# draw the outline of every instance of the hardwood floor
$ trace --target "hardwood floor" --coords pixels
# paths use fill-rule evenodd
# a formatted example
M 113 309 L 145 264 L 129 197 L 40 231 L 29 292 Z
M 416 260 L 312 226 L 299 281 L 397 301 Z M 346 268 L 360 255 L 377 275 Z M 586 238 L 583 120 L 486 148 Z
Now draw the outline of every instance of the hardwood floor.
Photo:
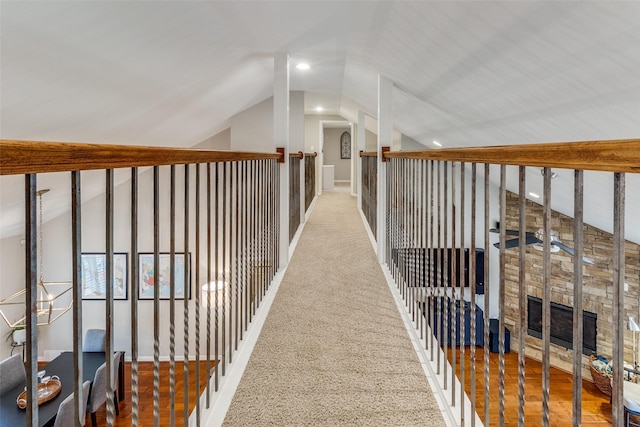
M 139 362 L 139 426 L 154 426 L 153 401 L 153 362 Z M 131 374 L 131 362 L 125 362 L 125 399 L 119 403 L 120 413 L 115 419 L 115 427 L 132 426 Z M 160 367 L 160 426 L 170 425 L 169 388 L 169 362 L 161 362 Z M 175 386 L 176 390 L 175 407 L 175 426 L 183 426 L 184 394 L 184 379 L 182 362 L 176 362 Z M 190 361 L 189 366 L 189 414 L 195 409 L 196 395 L 195 361 Z M 200 373 L 201 377 L 200 386 L 200 394 L 206 389 L 206 375 L 205 362 L 200 362 Z M 97 412 L 97 426 L 106 426 L 106 404 Z M 91 416 L 87 414 L 85 425 L 91 426 Z
M 549 409 L 551 427 L 564 427 L 572 424 L 572 376 L 557 369 L 551 368 Z M 589 381 L 583 379 L 582 420 L 582 427 L 598 427 L 611 426 L 611 406 L 608 397 L 603 394 Z M 542 371 L 540 362 L 527 358 L 525 384 L 525 425 L 541 425 L 542 404 L 541 391 Z M 504 418 L 506 427 L 518 427 L 518 388 L 517 353 L 512 352 L 505 355 L 505 403 Z M 149 362 L 140 362 L 139 387 L 140 393 L 139 426 L 153 426 L 153 364 Z M 490 426 L 498 425 L 499 414 L 498 375 L 498 354 L 490 353 Z M 125 362 L 125 400 L 120 403 L 120 415 L 115 418 L 115 427 L 132 426 L 130 363 Z M 169 362 L 161 362 L 161 391 L 160 426 L 169 425 Z M 482 348 L 477 348 L 476 353 L 477 366 L 476 379 L 477 411 L 484 419 L 484 401 L 483 352 Z M 183 409 L 184 383 L 181 362 L 176 362 L 176 426 L 183 425 Z M 190 362 L 189 387 L 189 413 L 195 406 L 195 362 Z M 465 389 L 470 395 L 470 352 L 467 346 L 465 353 Z M 97 412 L 98 426 L 106 426 L 106 412 L 104 407 Z M 203 393 L 206 384 L 204 362 L 201 362 L 201 376 L 200 389 Z M 91 418 L 87 415 L 86 425 L 91 426 Z
M 549 412 L 550 426 L 566 427 L 572 424 L 573 376 L 552 367 L 550 371 Z M 598 427 L 611 426 L 611 405 L 608 397 L 599 391 L 592 382 L 583 378 L 582 391 L 582 427 Z M 525 425 L 540 425 L 542 418 L 542 367 L 540 362 L 527 358 L 525 368 Z M 505 381 L 504 422 L 505 427 L 517 427 L 519 403 L 518 394 L 518 354 L 514 352 L 505 354 Z M 498 354 L 490 353 L 489 383 L 490 397 L 489 404 L 490 426 L 499 425 L 499 363 Z M 484 395 L 483 348 L 476 347 L 476 403 L 478 415 L 484 420 Z M 470 396 L 470 349 L 465 347 L 465 390 Z M 459 376 L 459 348 L 458 350 L 458 378 Z M 451 350 L 448 357 L 451 358 Z

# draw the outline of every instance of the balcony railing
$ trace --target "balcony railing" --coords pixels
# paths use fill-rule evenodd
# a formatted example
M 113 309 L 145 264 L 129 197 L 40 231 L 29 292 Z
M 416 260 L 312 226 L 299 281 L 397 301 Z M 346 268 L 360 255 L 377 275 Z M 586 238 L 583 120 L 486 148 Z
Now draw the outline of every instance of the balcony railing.
M 37 191 L 62 176 L 71 203 L 66 207 L 70 234 L 56 243 L 56 252 L 65 254 L 66 266 L 47 265 L 47 272 L 58 270 L 69 274 L 72 284 L 72 321 L 66 320 L 68 332 L 56 331 L 59 336 L 72 337 L 68 344 L 74 351 L 74 403 L 76 413 L 80 413 L 82 378 L 83 305 L 83 252 L 102 252 L 106 258 L 105 283 L 114 283 L 114 254 L 121 251 L 130 254 L 128 277 L 131 291 L 129 301 L 115 301 L 113 287 L 107 286 L 102 305 L 107 355 L 126 346 L 131 360 L 132 423 L 138 426 L 142 395 L 138 385 L 140 356 L 153 357 L 154 375 L 153 404 L 154 421 L 157 426 L 160 418 L 160 354 L 168 355 L 170 388 L 161 405 L 169 405 L 171 424 L 200 425 L 203 407 L 210 407 L 212 394 L 216 391 L 273 279 L 280 267 L 280 161 L 284 161 L 282 154 L 233 152 L 86 144 L 0 141 L 0 172 L 4 180 L 20 174 L 24 190 L 25 274 L 26 306 L 22 312 L 26 317 L 27 340 L 26 355 L 28 405 L 26 412 L 29 425 L 39 425 L 36 400 L 39 346 L 38 321 L 38 255 L 42 249 L 38 236 Z M 102 181 L 100 209 L 93 207 L 83 188 L 85 174 Z M 195 400 L 195 411 L 190 415 L 188 360 L 196 360 L 195 396 L 200 396 L 199 385 L 205 377 L 206 392 Z M 176 413 L 175 373 L 181 364 L 184 370 L 184 413 Z M 114 425 L 113 389 L 108 381 L 106 425 Z M 113 326 L 127 305 L 131 328 L 125 332 Z M 113 359 L 107 358 L 107 376 L 114 376 Z M 65 327 L 65 320 L 58 320 L 57 327 Z
M 470 383 L 482 373 L 488 385 L 491 297 L 497 302 L 499 365 L 498 409 L 500 424 L 504 424 L 506 327 L 510 327 L 519 359 L 518 378 L 520 408 L 524 409 L 525 356 L 530 354 L 542 360 L 541 423 L 549 426 L 549 374 L 559 350 L 551 343 L 550 308 L 560 294 L 569 300 L 576 314 L 595 303 L 588 286 L 596 287 L 610 311 L 599 319 L 599 329 L 612 338 L 598 343 L 598 352 L 610 355 L 613 361 L 612 425 L 623 425 L 622 364 L 632 353 L 624 338 L 624 319 L 638 311 L 640 284 L 636 275 L 640 262 L 633 242 L 625 242 L 625 176 L 640 173 L 640 140 L 384 153 L 386 182 L 379 189 L 376 153 L 362 153 L 362 211 L 374 235 L 384 236 L 384 262 L 404 298 L 444 397 L 462 425 L 474 425 L 477 400 L 484 399 L 482 419 L 489 425 L 489 399 L 496 391 L 486 388 L 480 396 L 465 394 L 466 370 L 464 352 L 471 352 Z M 141 348 L 153 348 L 154 378 L 159 378 L 160 348 L 168 348 L 171 376 L 175 375 L 176 359 L 196 360 L 196 385 L 205 376 L 207 388 L 192 414 L 171 412 L 170 418 L 201 425 L 202 406 L 207 408 L 280 265 L 280 188 L 298 181 L 290 162 L 290 183 L 280 183 L 280 154 L 218 152 L 161 148 L 1 141 L 0 175 L 24 175 L 25 269 L 28 395 L 35 397 L 38 350 L 37 312 L 38 258 L 39 248 L 36 204 L 38 183 L 48 182 L 56 172 L 64 175 L 71 195 L 67 260 L 73 285 L 73 321 L 69 328 L 75 355 L 81 354 L 83 325 L 82 296 L 82 252 L 104 252 L 107 262 L 106 283 L 113 283 L 112 260 L 116 252 L 130 253 L 131 298 L 128 302 L 116 301 L 108 285 L 104 303 L 107 352 L 119 349 L 114 327 L 114 305 L 127 306 L 132 325 L 126 343 L 130 347 L 133 423 L 137 426 L 139 413 L 138 364 Z M 589 240 L 604 236 L 584 225 L 584 171 L 603 171 L 612 175 L 611 202 L 614 212 L 610 242 L 605 249 Z M 568 169 L 574 178 L 574 211 L 570 223 L 551 210 L 551 169 Z M 581 421 L 581 380 L 587 359 L 582 355 L 582 320 L 575 315 L 571 369 L 574 376 L 573 409 L 574 426 Z M 526 303 L 529 293 L 542 299 L 541 340 L 527 338 Z M 169 284 L 165 302 L 159 286 L 152 286 L 153 333 L 140 334 L 146 286 L 165 281 Z M 542 206 L 527 202 L 527 169 L 543 170 L 544 189 Z M 103 181 L 99 209 L 92 208 L 83 191 L 84 174 L 100 174 Z M 156 267 L 150 276 L 143 276 L 138 259 L 145 250 L 152 254 L 153 266 L 161 265 L 163 252 L 168 254 L 168 281 Z M 475 337 L 478 329 L 475 312 L 484 311 L 482 320 L 484 361 L 475 361 L 475 346 L 464 346 L 465 336 Z M 561 237 L 575 255 L 552 255 L 552 231 L 559 223 L 568 229 Z M 526 252 L 532 217 L 540 217 L 539 255 Z M 570 283 L 587 283 L 586 287 L 570 285 L 558 294 L 554 275 L 557 262 L 570 273 Z M 75 405 L 78 412 L 83 359 L 75 357 Z M 506 175 L 516 168 L 519 184 L 517 194 L 507 191 Z M 160 387 L 154 380 L 154 418 L 158 424 L 160 408 Z M 108 391 L 107 423 L 112 426 L 114 414 L 113 392 Z M 482 277 L 457 275 L 456 271 L 474 270 L 482 262 Z M 30 424 L 37 424 L 37 407 L 31 403 L 27 409 Z M 178 277 L 175 259 L 192 259 Z M 193 298 L 176 284 L 189 284 L 194 277 Z M 521 238 L 515 249 L 507 249 L 507 236 Z M 637 302 L 625 300 L 625 280 Z M 377 206 L 379 191 L 384 191 L 385 206 Z M 498 250 L 490 239 L 492 228 L 496 231 Z M 453 256 L 467 247 L 469 258 Z M 442 348 L 453 349 L 451 363 Z M 594 261 L 595 267 L 582 261 L 584 256 Z M 485 300 L 477 304 L 481 286 Z M 57 252 L 64 252 L 65 243 L 59 242 Z M 521 409 L 518 415 L 522 426 L 525 412 Z M 207 365 L 203 374 L 199 368 L 201 360 Z M 109 376 L 115 368 L 107 361 Z M 175 347 L 184 344 L 181 356 Z M 183 332 L 174 328 L 182 321 Z M 162 332 L 166 321 L 168 336 Z M 464 316 L 469 313 L 468 329 Z
M 361 198 L 361 204 L 360 208 L 368 222 L 369 228 L 375 238 L 376 234 L 377 206 L 377 152 L 361 152 Z
M 505 395 L 505 352 L 507 327 L 511 329 L 512 346 L 518 353 L 518 368 L 508 376 L 518 378 L 519 426 L 525 424 L 525 358 L 529 356 L 541 360 L 542 376 L 540 419 L 526 418 L 527 423 L 540 421 L 544 427 L 550 425 L 549 406 L 549 380 L 552 365 L 572 371 L 573 379 L 572 425 L 581 424 L 583 371 L 588 372 L 589 358 L 583 354 L 583 310 L 599 312 L 597 352 L 608 355 L 612 361 L 612 422 L 614 426 L 623 425 L 623 361 L 635 360 L 629 339 L 625 342 L 625 327 L 628 316 L 638 316 L 640 245 L 625 240 L 625 176 L 640 173 L 640 140 L 626 140 L 418 151 L 384 153 L 386 173 L 386 207 L 371 210 L 373 157 L 362 157 L 362 210 L 373 232 L 377 225 L 372 212 L 386 212 L 384 235 L 385 263 L 406 305 L 449 410 L 461 425 L 475 425 L 477 402 L 483 401 L 484 412 L 477 415 L 488 426 L 490 408 L 498 412 L 499 426 L 505 423 L 505 400 L 517 397 Z M 610 204 L 613 210 L 612 233 L 605 233 L 584 223 L 584 171 L 607 172 L 612 183 L 608 199 L 598 202 Z M 573 306 L 572 351 L 552 344 L 551 303 Z M 562 187 L 560 197 L 573 199 L 573 214 L 565 216 L 551 210 L 553 170 L 570 175 L 574 184 L 572 197 Z M 532 294 L 542 300 L 541 339 L 528 336 L 527 297 Z M 494 338 L 499 342 L 498 390 L 489 389 L 489 344 Z M 533 172 L 543 180 L 542 205 L 528 201 L 527 172 Z M 509 193 L 506 180 L 508 172 L 520 182 L 517 190 Z M 486 387 L 479 397 L 474 385 L 482 374 Z M 490 338 L 490 317 L 496 312 L 497 327 Z M 484 360 L 476 360 L 476 344 L 483 347 Z M 526 250 L 533 242 L 541 252 Z M 470 381 L 471 395 L 465 394 L 465 386 Z M 448 359 L 446 349 L 450 348 L 452 357 Z M 551 232 L 559 228 L 559 236 Z
M 311 153 L 304 153 L 305 181 L 305 212 L 307 212 L 312 202 L 315 197 L 316 191 L 316 170 L 317 152 Z
M 304 194 L 301 193 L 301 184 L 300 179 L 306 175 L 301 174 L 301 168 L 305 163 L 301 160 L 305 157 L 302 152 L 297 153 L 291 153 L 289 156 L 289 218 L 289 241 L 292 241 L 301 223 L 301 197 L 304 197 L 306 193 Z

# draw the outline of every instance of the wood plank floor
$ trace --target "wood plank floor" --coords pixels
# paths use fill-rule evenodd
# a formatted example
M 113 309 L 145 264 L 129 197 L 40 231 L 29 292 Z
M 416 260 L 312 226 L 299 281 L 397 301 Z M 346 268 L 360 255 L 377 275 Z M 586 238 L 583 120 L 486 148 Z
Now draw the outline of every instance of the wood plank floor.
M 572 424 L 573 376 L 559 369 L 551 368 L 550 373 L 549 410 L 550 426 L 564 427 Z M 582 427 L 597 427 L 612 426 L 611 405 L 608 397 L 599 391 L 592 382 L 583 378 L 582 391 Z M 541 425 L 542 415 L 542 366 L 540 362 L 527 358 L 525 368 L 525 425 Z M 504 418 L 505 427 L 517 427 L 519 403 L 518 394 L 518 354 L 514 352 L 505 354 L 505 385 Z M 490 398 L 489 402 L 490 426 L 499 425 L 499 354 L 490 353 L 489 382 Z M 478 415 L 484 420 L 484 394 L 485 386 L 483 368 L 483 348 L 476 347 L 476 403 Z M 471 392 L 470 375 L 470 349 L 465 347 L 465 390 L 469 396 Z M 457 369 L 459 378 L 460 359 L 458 347 Z M 449 350 L 449 358 L 451 361 L 451 350 Z
M 550 382 L 550 426 L 565 427 L 572 424 L 572 376 L 565 372 L 552 368 Z M 603 394 L 589 381 L 583 379 L 582 427 L 598 427 L 611 426 L 611 406 L 608 397 Z M 542 377 L 541 363 L 527 358 L 525 384 L 525 425 L 540 425 L 542 409 L 541 386 Z M 518 425 L 518 388 L 517 353 L 513 352 L 505 354 L 505 406 L 504 415 L 506 427 L 514 427 Z M 140 362 L 140 401 L 139 426 L 153 426 L 153 364 L 149 362 Z M 498 354 L 490 353 L 490 426 L 498 425 L 499 414 L 498 375 Z M 125 362 L 125 400 L 120 403 L 120 415 L 116 418 L 115 427 L 132 426 L 130 363 Z M 161 362 L 161 395 L 160 426 L 169 425 L 169 362 Z M 483 354 L 482 348 L 477 348 L 476 353 L 477 367 L 476 380 L 477 411 L 484 419 L 484 400 L 483 395 L 485 387 L 482 368 Z M 184 383 L 181 363 L 176 362 L 176 426 L 182 426 Z M 191 362 L 189 378 L 189 412 L 195 407 L 195 362 Z M 465 389 L 470 395 L 470 352 L 468 346 L 465 351 Z M 106 412 L 104 407 L 97 412 L 98 426 L 106 426 Z M 206 366 L 201 361 L 201 376 L 200 391 L 204 392 L 206 381 L 204 375 Z M 87 415 L 86 425 L 91 426 L 91 418 Z
M 153 362 L 139 362 L 139 426 L 154 426 L 153 401 Z M 169 387 L 169 362 L 160 362 L 160 426 L 170 426 Z M 131 362 L 125 362 L 125 398 L 120 404 L 120 414 L 115 419 L 115 427 L 132 426 L 131 373 Z M 183 426 L 184 394 L 184 378 L 182 362 L 176 362 L 175 367 L 176 372 L 175 377 L 176 396 L 175 401 L 175 426 Z M 189 414 L 195 409 L 196 393 L 195 361 L 190 361 L 189 366 Z M 206 369 L 205 362 L 200 362 L 200 393 L 204 392 L 206 385 Z M 106 426 L 106 404 L 97 412 L 97 426 Z M 91 417 L 87 414 L 85 425 L 91 426 Z

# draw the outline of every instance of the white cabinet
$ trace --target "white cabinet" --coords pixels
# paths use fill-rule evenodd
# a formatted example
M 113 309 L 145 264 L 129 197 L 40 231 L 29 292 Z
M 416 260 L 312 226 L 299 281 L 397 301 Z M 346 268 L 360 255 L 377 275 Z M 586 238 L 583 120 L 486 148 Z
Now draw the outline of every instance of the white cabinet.
M 334 169 L 334 165 L 324 165 L 322 170 L 323 174 L 322 183 L 322 190 L 334 190 L 334 176 L 335 172 Z

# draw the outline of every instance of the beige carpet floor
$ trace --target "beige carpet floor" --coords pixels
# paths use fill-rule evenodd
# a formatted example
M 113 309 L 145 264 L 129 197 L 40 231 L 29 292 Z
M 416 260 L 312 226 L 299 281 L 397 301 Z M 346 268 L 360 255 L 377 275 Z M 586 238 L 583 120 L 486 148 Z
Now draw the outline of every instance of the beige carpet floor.
M 327 192 L 318 199 L 314 210 L 305 227 L 224 422 L 226 426 L 443 426 L 444 422 L 396 307 L 357 210 L 355 198 L 344 192 Z

